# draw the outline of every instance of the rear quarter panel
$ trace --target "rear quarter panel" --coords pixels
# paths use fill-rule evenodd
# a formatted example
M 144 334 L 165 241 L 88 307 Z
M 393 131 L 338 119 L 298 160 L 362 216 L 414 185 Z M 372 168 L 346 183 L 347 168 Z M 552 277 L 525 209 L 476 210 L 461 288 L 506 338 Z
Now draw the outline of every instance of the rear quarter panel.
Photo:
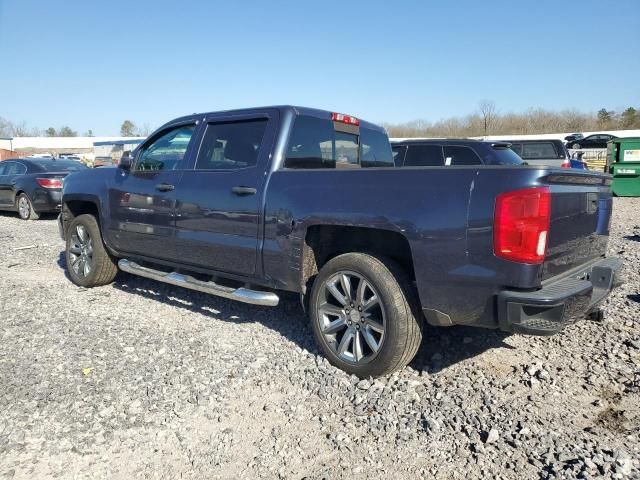
M 265 274 L 281 288 L 296 291 L 300 290 L 302 249 L 307 228 L 316 225 L 344 225 L 389 230 L 400 233 L 408 240 L 416 272 L 418 289 L 423 305 L 432 303 L 433 297 L 430 289 L 436 282 L 446 282 L 453 274 L 466 266 L 466 228 L 469 197 L 477 172 L 475 167 L 453 167 L 449 168 L 426 168 L 334 170 L 278 170 L 271 175 L 267 192 L 263 258 Z

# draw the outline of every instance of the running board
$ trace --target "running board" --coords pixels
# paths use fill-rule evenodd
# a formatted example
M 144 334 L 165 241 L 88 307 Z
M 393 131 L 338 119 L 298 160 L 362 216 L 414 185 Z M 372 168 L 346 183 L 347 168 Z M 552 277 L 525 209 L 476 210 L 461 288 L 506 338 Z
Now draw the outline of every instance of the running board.
M 279 298 L 274 292 L 266 292 L 248 289 L 243 287 L 237 288 L 222 286 L 210 281 L 201 281 L 190 276 L 174 272 L 169 273 L 154 269 L 142 266 L 130 260 L 122 259 L 118 263 L 118 267 L 125 272 L 177 286 L 238 301 L 255 305 L 268 306 L 277 306 L 279 302 Z

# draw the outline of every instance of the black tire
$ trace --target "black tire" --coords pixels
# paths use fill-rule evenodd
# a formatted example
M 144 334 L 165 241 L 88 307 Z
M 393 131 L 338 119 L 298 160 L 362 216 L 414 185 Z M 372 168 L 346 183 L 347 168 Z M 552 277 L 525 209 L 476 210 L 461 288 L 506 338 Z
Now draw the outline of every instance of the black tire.
M 403 368 L 414 358 L 422 339 L 422 322 L 418 312 L 413 283 L 403 269 L 390 259 L 380 259 L 368 254 L 360 253 L 346 253 L 333 258 L 322 267 L 313 284 L 309 306 L 312 327 L 317 342 L 330 362 L 335 366 L 361 378 L 382 376 Z M 372 299 L 374 296 L 379 299 L 384 334 L 380 337 L 378 351 L 368 347 L 368 340 L 362 344 L 364 349 L 370 349 L 368 361 L 365 354 L 362 362 L 346 359 L 340 356 L 339 347 L 346 333 L 327 334 L 327 319 L 334 324 L 325 314 L 325 307 L 330 303 L 326 291 L 332 292 L 329 286 L 332 281 L 334 289 L 338 278 L 342 278 L 343 272 L 354 277 L 359 285 L 362 280 L 371 287 Z M 366 315 L 356 311 L 351 303 L 343 315 L 350 326 L 345 328 L 350 328 L 358 323 L 358 315 Z M 365 321 L 359 316 L 361 324 L 360 339 L 365 338 Z M 350 279 L 349 290 L 356 293 L 351 298 L 360 296 L 358 286 L 353 287 Z M 355 339 L 349 340 L 355 352 Z M 340 291 L 345 292 L 344 286 L 340 286 Z M 340 319 L 340 315 L 335 315 L 336 319 Z M 339 302 L 337 308 L 341 308 Z
M 38 220 L 40 216 L 34 209 L 31 201 L 27 194 L 21 192 L 16 199 L 16 209 L 20 218 L 24 220 Z
M 580 149 L 581 147 L 582 146 L 578 143 L 574 143 L 573 145 L 573 149 Z
M 118 271 L 116 260 L 109 254 L 104 245 L 98 223 L 93 215 L 83 214 L 75 218 L 70 222 L 66 234 L 66 263 L 69 276 L 75 284 L 85 287 L 93 287 L 105 285 L 112 282 Z M 88 269 L 84 268 L 87 264 L 91 265 Z M 85 232 L 84 239 L 80 232 Z M 87 234 L 89 239 L 85 241 Z

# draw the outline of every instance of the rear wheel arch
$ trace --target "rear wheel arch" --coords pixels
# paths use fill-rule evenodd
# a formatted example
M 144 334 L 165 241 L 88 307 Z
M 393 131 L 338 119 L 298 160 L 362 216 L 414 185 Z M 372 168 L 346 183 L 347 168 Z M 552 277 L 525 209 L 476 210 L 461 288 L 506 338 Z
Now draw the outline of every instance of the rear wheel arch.
M 311 291 L 313 280 L 323 266 L 334 257 L 347 253 L 365 253 L 381 259 L 390 259 L 400 267 L 413 282 L 415 278 L 413 259 L 410 244 L 406 236 L 399 232 L 393 230 L 365 227 L 329 225 L 311 225 L 305 231 L 301 263 L 300 291 L 306 295 Z

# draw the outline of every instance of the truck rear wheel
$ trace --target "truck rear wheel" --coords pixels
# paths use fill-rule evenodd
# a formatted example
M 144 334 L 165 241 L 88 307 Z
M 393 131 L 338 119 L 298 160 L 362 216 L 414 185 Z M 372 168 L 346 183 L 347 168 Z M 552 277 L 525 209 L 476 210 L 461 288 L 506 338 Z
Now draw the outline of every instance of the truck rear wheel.
M 75 284 L 85 287 L 92 287 L 105 285 L 112 282 L 118 271 L 116 262 L 107 251 L 103 243 L 98 223 L 93 215 L 83 214 L 73 219 L 69 225 L 66 235 L 66 260 L 67 268 L 70 278 Z
M 310 312 L 314 334 L 318 343 L 331 363 L 349 373 L 362 377 L 386 375 L 407 365 L 415 356 L 422 338 L 422 326 L 419 317 L 414 313 L 415 305 L 412 283 L 404 271 L 394 262 L 361 253 L 348 253 L 333 258 L 323 266 L 314 282 L 310 302 Z

